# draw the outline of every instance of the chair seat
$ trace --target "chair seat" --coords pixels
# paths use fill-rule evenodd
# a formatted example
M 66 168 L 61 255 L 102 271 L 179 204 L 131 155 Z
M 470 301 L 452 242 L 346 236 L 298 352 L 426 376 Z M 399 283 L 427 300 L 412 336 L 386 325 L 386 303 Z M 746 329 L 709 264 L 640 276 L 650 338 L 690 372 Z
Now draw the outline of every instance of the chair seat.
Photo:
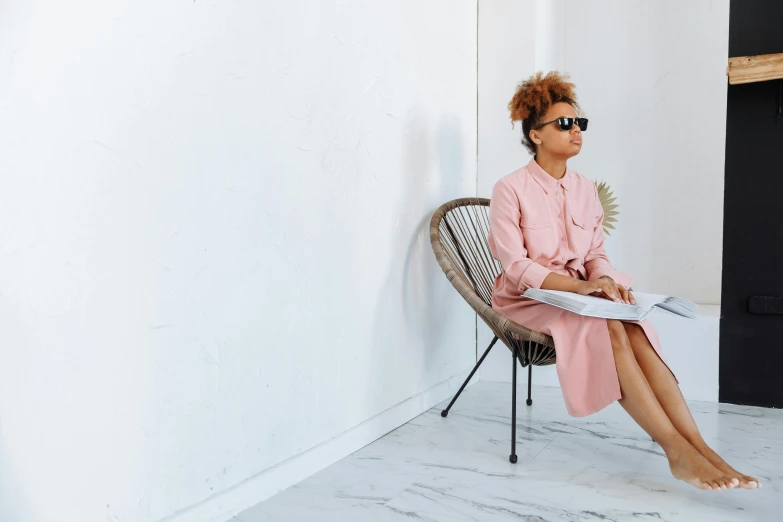
M 460 198 L 445 203 L 434 212 L 430 224 L 430 237 L 432 249 L 441 268 L 450 282 L 493 332 L 512 352 L 517 349 L 522 365 L 550 365 L 555 363 L 554 341 L 551 336 L 529 329 L 502 315 L 491 307 L 491 298 L 495 280 L 502 270 L 500 263 L 492 257 L 488 242 L 489 224 L 488 212 L 490 200 L 486 198 Z

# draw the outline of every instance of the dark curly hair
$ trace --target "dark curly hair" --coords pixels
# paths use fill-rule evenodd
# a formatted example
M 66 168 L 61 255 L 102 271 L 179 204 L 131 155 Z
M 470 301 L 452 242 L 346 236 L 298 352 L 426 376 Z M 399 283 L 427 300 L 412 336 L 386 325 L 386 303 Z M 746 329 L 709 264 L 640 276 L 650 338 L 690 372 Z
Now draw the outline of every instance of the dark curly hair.
M 529 137 L 530 132 L 541 120 L 551 106 L 560 102 L 569 103 L 579 114 L 581 110 L 577 102 L 574 84 L 567 81 L 568 76 L 552 70 L 545 75 L 540 71 L 519 84 L 513 97 L 508 105 L 513 128 L 516 121 L 522 121 L 522 143 L 534 156 L 536 152 L 536 147 Z

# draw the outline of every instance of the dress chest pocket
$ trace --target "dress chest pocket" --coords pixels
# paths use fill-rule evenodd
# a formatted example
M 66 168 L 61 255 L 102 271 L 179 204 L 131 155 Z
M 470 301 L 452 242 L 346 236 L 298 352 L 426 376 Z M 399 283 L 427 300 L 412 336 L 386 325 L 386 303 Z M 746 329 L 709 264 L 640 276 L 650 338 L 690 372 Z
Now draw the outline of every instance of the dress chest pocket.
M 551 228 L 552 224 L 546 220 L 541 219 L 534 216 L 521 215 L 520 220 L 520 227 L 523 229 L 536 230 L 540 229 Z
M 581 256 L 586 255 L 589 251 L 598 219 L 595 216 L 571 214 L 571 219 L 573 226 L 572 228 L 574 236 L 574 240 L 577 252 Z
M 529 257 L 534 258 L 541 256 L 549 256 L 554 255 L 553 250 L 557 244 L 554 238 L 554 228 L 551 222 L 538 216 L 521 215 L 519 224 L 525 242 L 525 246 L 529 253 Z

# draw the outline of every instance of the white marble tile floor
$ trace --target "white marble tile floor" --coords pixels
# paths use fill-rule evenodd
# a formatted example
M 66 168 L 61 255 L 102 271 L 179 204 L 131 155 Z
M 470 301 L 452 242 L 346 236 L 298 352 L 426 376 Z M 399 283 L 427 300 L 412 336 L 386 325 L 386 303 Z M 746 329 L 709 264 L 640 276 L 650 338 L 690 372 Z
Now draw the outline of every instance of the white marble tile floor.
M 783 520 L 783 411 L 705 402 L 688 402 L 706 441 L 734 467 L 762 480 L 764 487 L 756 490 L 701 491 L 671 477 L 663 451 L 634 423 L 617 403 L 590 417 L 574 418 L 567 414 L 559 388 L 533 386 L 533 406 L 525 406 L 526 388 L 524 378 L 517 395 L 517 464 L 510 464 L 510 384 L 480 381 L 464 391 L 446 419 L 439 416 L 448 400 L 322 471 L 239 514 L 232 522 L 475 521 L 559 522 L 563 521 L 772 522 Z

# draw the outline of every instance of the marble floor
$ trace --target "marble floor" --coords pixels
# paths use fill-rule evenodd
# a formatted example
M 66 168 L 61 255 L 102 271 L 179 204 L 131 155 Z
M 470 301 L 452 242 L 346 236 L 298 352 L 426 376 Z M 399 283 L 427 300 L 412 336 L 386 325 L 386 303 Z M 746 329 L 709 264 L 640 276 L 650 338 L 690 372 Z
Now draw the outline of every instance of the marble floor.
M 707 442 L 738 469 L 761 479 L 765 487 L 755 490 L 701 491 L 671 477 L 663 452 L 627 415 L 617 403 L 587 418 L 573 418 L 567 414 L 559 388 L 533 386 L 533 406 L 525 406 L 526 388 L 524 377 L 518 388 L 517 413 L 517 464 L 510 464 L 510 384 L 480 381 L 464 391 L 446 419 L 439 416 L 448 400 L 333 465 L 236 516 L 232 522 L 355 521 L 629 521 L 726 522 L 783 520 L 783 411 L 703 402 L 690 402 L 694 416 Z

